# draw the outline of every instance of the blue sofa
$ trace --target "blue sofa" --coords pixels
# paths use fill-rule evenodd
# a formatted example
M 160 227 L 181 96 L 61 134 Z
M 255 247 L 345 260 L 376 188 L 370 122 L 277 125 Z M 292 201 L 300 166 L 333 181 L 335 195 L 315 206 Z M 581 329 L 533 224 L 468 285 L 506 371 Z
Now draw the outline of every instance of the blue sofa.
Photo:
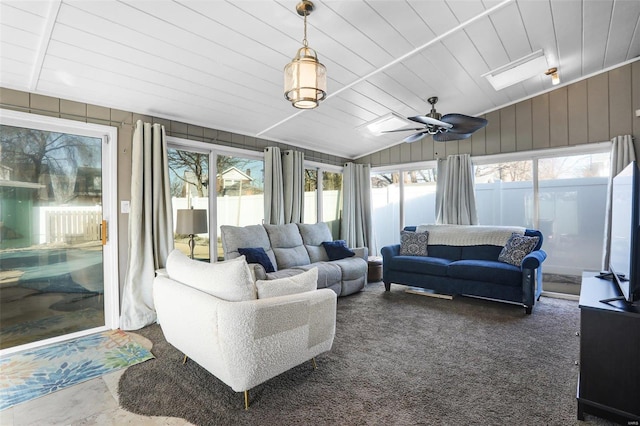
M 533 250 L 523 260 L 519 267 L 497 260 L 511 233 L 519 228 L 455 225 L 421 225 L 419 231 L 428 231 L 427 256 L 400 255 L 401 244 L 384 246 L 381 251 L 383 259 L 383 279 L 386 292 L 392 283 L 428 289 L 440 294 L 476 296 L 520 304 L 525 308 L 526 314 L 531 314 L 535 301 L 539 299 L 542 289 L 542 273 L 541 266 L 547 255 L 542 249 L 543 235 L 537 230 L 520 228 L 519 232 L 527 236 L 538 236 L 539 240 Z M 416 226 L 409 226 L 403 230 L 415 232 Z

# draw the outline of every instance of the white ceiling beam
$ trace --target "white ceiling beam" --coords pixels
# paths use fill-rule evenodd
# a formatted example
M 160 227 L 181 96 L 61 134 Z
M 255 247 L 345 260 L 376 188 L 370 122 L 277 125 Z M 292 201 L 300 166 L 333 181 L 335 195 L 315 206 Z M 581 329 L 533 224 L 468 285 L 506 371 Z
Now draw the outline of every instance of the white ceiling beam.
M 62 0 L 55 0 L 50 2 L 49 7 L 45 21 L 44 30 L 42 34 L 38 48 L 36 52 L 36 56 L 30 77 L 29 84 L 29 91 L 36 91 L 42 68 L 51 38 L 52 34 L 62 2 Z

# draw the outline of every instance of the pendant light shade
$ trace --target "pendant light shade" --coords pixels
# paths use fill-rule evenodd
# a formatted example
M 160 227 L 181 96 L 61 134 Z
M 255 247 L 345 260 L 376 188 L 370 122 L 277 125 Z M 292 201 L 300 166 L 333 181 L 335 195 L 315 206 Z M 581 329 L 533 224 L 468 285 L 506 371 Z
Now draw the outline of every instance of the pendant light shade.
M 286 99 L 292 103 L 294 107 L 302 109 L 308 109 L 317 107 L 322 100 L 326 97 L 326 67 L 318 61 L 316 52 L 312 49 L 307 47 L 303 47 L 298 50 L 296 55 L 292 61 L 285 66 L 284 75 L 284 87 Z
M 322 100 L 326 97 L 326 69 L 324 65 L 318 61 L 317 54 L 313 49 L 308 46 L 307 37 L 307 16 L 314 8 L 313 3 L 305 0 L 299 3 L 296 8 L 297 12 L 304 17 L 304 31 L 303 46 L 297 51 L 296 55 L 291 62 L 286 65 L 284 71 L 284 94 L 286 99 L 291 102 L 294 107 L 302 109 L 309 109 L 317 107 Z

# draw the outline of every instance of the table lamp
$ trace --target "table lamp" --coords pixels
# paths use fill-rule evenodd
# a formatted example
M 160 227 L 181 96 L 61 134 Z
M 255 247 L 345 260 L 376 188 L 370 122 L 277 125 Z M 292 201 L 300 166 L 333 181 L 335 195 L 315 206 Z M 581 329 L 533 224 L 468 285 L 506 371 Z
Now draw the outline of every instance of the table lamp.
M 195 234 L 205 233 L 208 232 L 207 219 L 207 211 L 204 209 L 178 209 L 177 212 L 176 234 L 188 234 L 190 238 L 188 243 L 190 250 L 190 258 L 194 259 L 194 251 L 195 243 L 194 238 Z

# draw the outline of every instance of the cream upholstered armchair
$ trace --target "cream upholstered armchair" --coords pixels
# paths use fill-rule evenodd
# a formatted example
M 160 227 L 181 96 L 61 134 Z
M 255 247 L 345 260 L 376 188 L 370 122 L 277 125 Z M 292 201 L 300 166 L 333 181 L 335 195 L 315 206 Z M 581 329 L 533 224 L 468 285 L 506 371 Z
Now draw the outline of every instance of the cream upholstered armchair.
M 244 257 L 228 261 L 211 264 L 192 260 L 175 249 L 167 259 L 166 272 L 154 279 L 154 301 L 159 323 L 167 341 L 190 358 L 237 392 L 244 392 L 245 409 L 249 406 L 249 389 L 311 359 L 315 368 L 314 357 L 331 349 L 335 333 L 336 307 L 336 293 L 328 289 L 316 290 L 317 270 L 312 270 L 296 276 L 275 280 L 254 282 Z

